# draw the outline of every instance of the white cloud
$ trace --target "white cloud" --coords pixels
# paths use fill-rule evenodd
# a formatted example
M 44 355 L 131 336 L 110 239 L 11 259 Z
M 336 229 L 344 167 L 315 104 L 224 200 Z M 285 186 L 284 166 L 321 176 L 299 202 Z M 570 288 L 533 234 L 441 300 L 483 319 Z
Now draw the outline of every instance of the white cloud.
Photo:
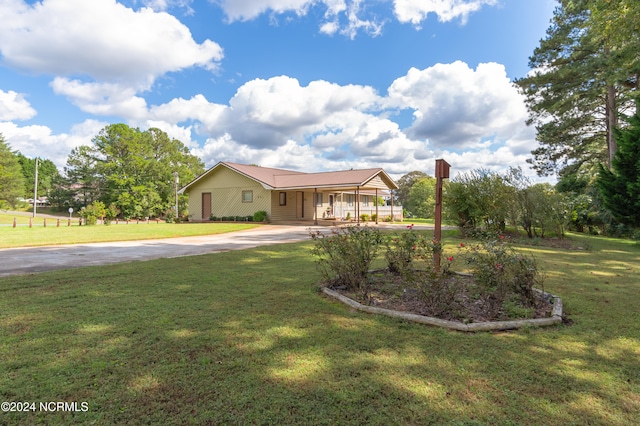
M 11 90 L 7 92 L 0 89 L 0 121 L 21 120 L 27 120 L 32 118 L 37 115 L 37 112 L 33 109 L 28 101 L 24 97 L 24 95 Z
M 406 76 L 396 79 L 389 89 L 389 101 L 401 108 L 414 108 L 414 122 L 406 131 L 411 138 L 427 139 L 438 147 L 465 148 L 481 145 L 488 140 L 505 140 L 526 132 L 525 122 L 527 113 L 523 97 L 512 84 L 507 75 L 503 65 L 494 63 L 480 64 L 474 71 L 465 63 L 458 61 L 451 64 L 438 64 L 424 70 L 410 69 Z
M 361 31 L 374 36 L 381 34 L 384 23 L 373 16 L 366 18 L 368 6 L 372 6 L 376 3 L 362 0 L 212 0 L 222 8 L 230 22 L 252 20 L 265 13 L 279 14 L 292 13 L 301 16 L 306 15 L 312 7 L 322 6 L 326 8 L 325 15 L 326 21 L 322 22 L 319 27 L 320 32 L 328 35 L 341 34 L 353 39 Z M 497 4 L 498 0 L 393 0 L 393 10 L 396 17 L 401 23 L 410 23 L 419 27 L 420 23 L 425 20 L 430 13 L 437 15 L 439 21 L 446 22 L 458 19 L 464 24 L 472 13 L 477 12 L 484 4 L 489 6 Z
M 315 1 L 313 0 L 244 0 L 240 1 L 236 0 L 214 0 L 214 2 L 219 4 L 224 11 L 230 21 L 246 21 L 251 20 L 268 11 L 280 14 L 287 12 L 292 12 L 300 16 L 305 15 L 308 9 Z M 326 3 L 343 4 L 345 1 L 334 1 Z
M 464 25 L 470 14 L 478 11 L 482 6 L 487 5 L 491 6 L 497 4 L 497 0 L 394 0 L 394 12 L 397 18 L 400 22 L 413 24 L 417 26 L 426 19 L 429 13 L 433 13 L 437 15 L 439 21 L 444 22 L 448 22 L 459 18 Z
M 146 106 L 146 102 L 143 98 L 136 96 L 137 89 L 118 83 L 87 83 L 77 80 L 71 80 L 61 77 L 56 77 L 51 83 L 54 93 L 66 96 L 74 104 L 84 111 L 95 115 L 112 116 L 121 116 L 130 119 L 142 118 L 147 115 Z
M 378 22 L 376 18 L 366 19 L 362 17 L 365 13 L 365 7 L 366 1 L 362 0 L 246 0 L 242 1 L 234 0 L 215 0 L 224 11 L 229 21 L 246 21 L 254 19 L 263 14 L 269 12 L 273 15 L 292 13 L 298 16 L 305 16 L 311 7 L 321 5 L 326 8 L 324 16 L 325 20 L 319 27 L 320 32 L 329 35 L 339 33 L 353 39 L 360 30 L 375 36 L 380 34 L 384 23 Z
M 147 85 L 160 75 L 194 66 L 215 69 L 223 56 L 222 47 L 209 39 L 199 44 L 194 41 L 189 29 L 174 17 L 164 12 L 158 13 L 147 7 L 136 11 L 113 0 L 46 0 L 30 5 L 21 0 L 4 0 L 0 6 L 0 14 L 3 18 L 3 24 L 0 28 L 0 51 L 5 62 L 12 67 L 35 72 L 65 76 L 88 76 L 96 80 L 116 81 Z
M 45 126 L 35 125 L 21 127 L 12 122 L 0 122 L 0 131 L 13 149 L 19 151 L 24 155 L 31 158 L 40 157 L 46 158 L 54 162 L 58 168 L 62 168 L 65 164 L 71 150 L 77 146 L 90 144 L 91 140 L 107 123 L 94 120 L 85 120 L 85 121 L 72 127 L 69 134 L 52 134 L 51 129 Z

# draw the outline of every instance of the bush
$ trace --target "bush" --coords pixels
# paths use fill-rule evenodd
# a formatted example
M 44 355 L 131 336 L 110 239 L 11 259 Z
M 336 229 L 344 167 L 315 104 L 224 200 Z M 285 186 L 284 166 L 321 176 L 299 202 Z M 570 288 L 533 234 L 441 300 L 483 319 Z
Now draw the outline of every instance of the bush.
M 369 217 L 369 215 L 367 214 L 361 214 L 360 217 L 361 221 L 366 222 L 368 221 Z
M 79 216 L 84 219 L 86 225 L 95 225 L 98 219 L 104 218 L 106 211 L 105 204 L 99 201 L 95 201 L 95 202 L 87 206 L 82 208 L 79 212 Z
M 412 225 L 408 225 L 406 232 L 393 236 L 387 240 L 385 257 L 389 271 L 396 274 L 401 275 L 408 288 L 418 292 L 419 297 L 423 300 L 428 307 L 426 315 L 439 316 L 445 312 L 455 310 L 457 289 L 455 281 L 448 279 L 450 267 L 453 261 L 453 257 L 443 257 L 441 244 L 430 239 L 412 230 Z M 439 254 L 444 258 L 439 271 L 435 264 L 435 254 Z
M 371 220 L 375 222 L 377 219 L 378 215 L 374 213 L 371 216 Z
M 369 227 L 349 226 L 332 230 L 331 234 L 326 235 L 317 231 L 309 234 L 315 243 L 312 252 L 317 258 L 316 264 L 325 281 L 334 286 L 343 286 L 350 290 L 360 293 L 364 300 L 369 300 L 370 292 L 369 272 L 371 263 L 376 257 L 383 241 L 383 236 L 379 230 Z
M 496 316 L 504 309 L 506 301 L 515 302 L 526 308 L 534 308 L 536 303 L 535 295 L 533 290 L 534 286 L 543 287 L 543 276 L 538 270 L 537 262 L 533 256 L 526 256 L 516 251 L 508 245 L 504 236 L 499 239 L 465 247 L 468 252 L 467 261 L 475 278 L 476 282 L 479 300 L 483 303 L 489 312 Z
M 267 221 L 268 215 L 266 211 L 262 210 L 254 213 L 252 220 L 255 222 L 265 222 Z

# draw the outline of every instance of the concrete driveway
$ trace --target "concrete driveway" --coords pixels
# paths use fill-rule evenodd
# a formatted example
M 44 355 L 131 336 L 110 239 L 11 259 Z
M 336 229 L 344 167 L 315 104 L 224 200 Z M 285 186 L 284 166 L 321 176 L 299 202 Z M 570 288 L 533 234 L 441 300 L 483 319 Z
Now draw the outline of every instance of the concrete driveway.
M 275 244 L 309 240 L 309 229 L 329 232 L 331 227 L 312 226 L 266 225 L 253 229 L 223 234 L 150 240 L 96 243 L 5 249 L 0 249 L 0 277 L 19 274 L 25 274 L 55 270 L 125 262 L 197 255 L 250 248 Z M 381 225 L 380 228 L 392 228 L 405 229 L 406 225 Z M 415 229 L 428 229 L 433 227 L 416 225 Z

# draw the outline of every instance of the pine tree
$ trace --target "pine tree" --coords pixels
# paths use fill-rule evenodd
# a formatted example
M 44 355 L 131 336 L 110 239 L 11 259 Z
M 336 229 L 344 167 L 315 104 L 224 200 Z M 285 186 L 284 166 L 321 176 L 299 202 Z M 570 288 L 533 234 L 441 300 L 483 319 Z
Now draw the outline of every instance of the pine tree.
M 533 158 L 529 160 L 541 176 L 565 171 L 568 165 L 574 173 L 582 167 L 587 169 L 604 162 L 610 165 L 616 149 L 615 133 L 620 113 L 633 106 L 633 97 L 637 87 L 633 82 L 636 77 L 635 62 L 630 59 L 634 51 L 610 37 L 601 24 L 604 9 L 611 12 L 616 3 L 603 0 L 560 0 L 547 33 L 530 59 L 531 75 L 516 81 L 526 99 L 530 114 L 529 124 L 536 126 L 538 140 L 541 146 L 532 152 Z M 600 13 L 594 18 L 592 9 L 597 3 Z M 625 23 L 626 15 L 618 14 L 620 21 Z
M 620 130 L 616 128 L 616 135 L 618 143 L 618 148 L 612 162 L 612 171 L 601 165 L 598 179 L 596 183 L 602 194 L 604 201 L 604 205 L 619 222 L 640 229 L 640 115 L 637 114 L 629 119 L 629 127 Z

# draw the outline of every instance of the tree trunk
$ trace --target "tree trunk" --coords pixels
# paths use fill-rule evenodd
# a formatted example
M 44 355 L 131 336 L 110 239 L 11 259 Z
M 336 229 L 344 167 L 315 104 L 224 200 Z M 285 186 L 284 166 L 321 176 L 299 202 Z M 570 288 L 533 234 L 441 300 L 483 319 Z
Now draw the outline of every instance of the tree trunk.
M 615 87 L 610 84 L 607 85 L 606 104 L 606 130 L 608 158 L 608 167 L 612 168 L 612 161 L 617 147 L 614 130 L 617 126 L 617 115 L 616 94 Z

